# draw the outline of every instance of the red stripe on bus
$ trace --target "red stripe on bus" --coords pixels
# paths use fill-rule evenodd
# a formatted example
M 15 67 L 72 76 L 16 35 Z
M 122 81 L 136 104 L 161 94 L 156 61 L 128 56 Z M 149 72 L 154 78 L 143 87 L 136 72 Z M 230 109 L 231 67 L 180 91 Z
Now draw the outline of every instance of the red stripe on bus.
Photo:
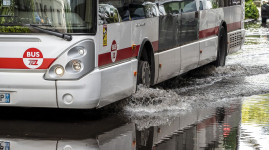
M 125 48 L 123 49 L 117 50 L 117 55 L 116 60 L 115 62 L 130 58 L 135 57 L 139 56 L 138 55 L 139 49 L 140 49 L 140 45 L 137 45 L 135 50 L 132 50 L 132 47 Z M 107 52 L 109 53 L 99 54 L 98 59 L 98 66 L 101 66 L 113 63 L 111 57 L 111 52 Z M 152 44 L 154 51 L 158 51 L 159 43 L 158 41 L 154 41 L 153 43 L 152 41 Z
M 0 68 L 3 69 L 28 69 L 30 68 L 26 67 L 23 61 L 23 58 L 0 58 Z M 54 58 L 44 58 L 43 61 L 42 65 L 38 68 L 36 69 L 48 69 L 50 66 L 55 60 Z
M 206 30 L 199 31 L 199 39 L 206 38 L 214 35 L 218 35 L 218 33 L 219 27 L 213 27 L 215 28 L 204 29 Z M 237 29 L 241 29 L 241 22 L 234 22 L 236 23 L 227 24 L 227 32 L 229 32 L 237 30 Z
M 241 22 L 236 22 L 234 23 L 228 24 L 227 26 L 227 30 L 228 32 L 238 30 L 236 29 L 241 29 Z
M 152 44 L 154 52 L 157 52 L 159 48 L 159 41 L 154 41 L 156 42 L 152 42 Z
M 200 39 L 212 36 L 213 35 L 217 35 L 218 33 L 218 31 L 219 27 L 213 27 L 215 28 L 204 29 L 206 30 L 199 31 L 199 39 Z
M 48 69 L 56 59 L 54 58 L 44 58 L 43 61 L 42 65 L 37 69 Z
M 115 62 L 119 61 L 133 57 L 134 57 L 138 56 L 138 52 L 139 52 L 140 45 L 137 45 L 135 50 L 132 50 L 132 47 L 130 47 L 123 49 L 117 50 L 117 55 L 116 60 Z M 111 57 L 111 52 L 107 52 L 109 53 L 100 54 L 98 57 L 98 66 L 102 66 L 104 65 L 113 63 Z

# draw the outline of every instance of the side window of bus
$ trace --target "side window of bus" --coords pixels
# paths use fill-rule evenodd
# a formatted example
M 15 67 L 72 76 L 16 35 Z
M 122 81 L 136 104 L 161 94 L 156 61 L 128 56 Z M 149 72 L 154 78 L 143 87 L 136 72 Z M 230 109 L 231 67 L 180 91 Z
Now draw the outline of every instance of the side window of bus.
M 202 1 L 199 1 L 199 10 L 203 10 L 203 5 Z
M 128 3 L 125 3 L 123 6 L 118 8 L 119 13 L 122 19 L 122 21 L 127 21 L 131 20 L 130 16 L 129 5 Z
M 187 1 L 185 2 L 183 2 L 184 8 L 183 7 L 183 12 L 192 12 L 197 11 L 196 2 L 197 1 L 188 1 L 190 2 Z
M 181 13 L 181 9 L 180 2 L 175 1 L 177 2 L 173 2 L 165 3 L 163 4 L 166 15 L 167 14 L 173 15 L 174 14 L 180 14 Z
M 101 2 L 103 1 L 100 1 L 98 13 L 98 20 L 99 24 L 107 24 L 121 22 L 121 17 L 117 8 L 110 4 L 104 3 Z
M 204 9 L 212 9 L 219 8 L 219 6 L 220 2 L 217 0 L 205 0 L 206 7 L 205 5 Z
M 213 9 L 214 8 L 213 5 L 212 0 L 205 0 L 204 3 L 205 1 L 204 5 L 205 3 L 204 9 Z M 216 6 L 216 8 L 217 8 L 217 7 Z
M 137 4 L 133 3 L 135 4 L 130 4 L 129 7 L 130 15 L 132 20 L 135 20 L 142 19 L 146 18 L 145 7 L 141 4 Z
M 158 8 L 157 5 L 151 2 L 144 2 L 143 4 L 145 8 L 146 17 L 149 18 L 151 18 L 159 16 Z
M 167 14 L 165 10 L 164 5 L 159 5 L 159 15 L 162 16 L 166 16 Z

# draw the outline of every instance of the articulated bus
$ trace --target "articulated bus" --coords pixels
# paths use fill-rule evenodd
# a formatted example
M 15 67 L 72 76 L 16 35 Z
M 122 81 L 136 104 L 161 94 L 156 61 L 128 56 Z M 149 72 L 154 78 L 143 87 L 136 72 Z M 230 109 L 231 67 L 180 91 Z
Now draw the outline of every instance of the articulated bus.
M 132 95 L 137 89 L 137 84 L 142 84 L 148 87 L 212 62 L 216 66 L 224 66 L 226 57 L 230 53 L 240 50 L 244 41 L 244 0 L 22 0 L 0 0 L 0 106 L 65 108 L 82 109 L 99 108 Z

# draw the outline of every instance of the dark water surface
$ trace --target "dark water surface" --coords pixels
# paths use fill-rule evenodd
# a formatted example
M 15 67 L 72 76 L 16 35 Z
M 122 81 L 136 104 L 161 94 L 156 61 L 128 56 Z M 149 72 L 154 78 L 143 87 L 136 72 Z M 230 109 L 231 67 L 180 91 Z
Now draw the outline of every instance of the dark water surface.
M 269 149 L 269 33 L 268 26 L 256 23 L 247 25 L 247 33 L 244 49 L 227 57 L 227 65 L 216 69 L 212 66 L 204 67 L 193 71 L 187 75 L 175 78 L 152 88 L 139 87 L 139 91 L 130 98 L 104 108 L 97 110 L 84 111 L 76 110 L 37 109 L 9 108 L 1 108 L 0 131 L 0 150 L 100 150 L 170 150 L 227 149 L 231 150 L 238 149 L 242 150 L 253 149 Z

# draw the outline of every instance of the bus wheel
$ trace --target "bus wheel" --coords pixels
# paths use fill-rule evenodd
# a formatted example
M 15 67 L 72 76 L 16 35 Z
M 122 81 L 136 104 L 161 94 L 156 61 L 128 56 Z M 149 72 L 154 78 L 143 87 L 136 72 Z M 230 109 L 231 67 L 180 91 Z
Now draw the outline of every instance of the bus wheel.
M 146 86 L 146 87 L 150 87 L 151 79 L 151 74 L 150 63 L 149 65 L 148 61 L 139 61 L 138 66 L 138 79 L 137 83 L 140 84 L 142 84 Z
M 216 63 L 215 62 L 216 67 L 223 66 L 225 66 L 227 53 L 227 34 L 224 27 L 222 26 L 221 25 L 219 36 L 219 40 L 218 51 Z

